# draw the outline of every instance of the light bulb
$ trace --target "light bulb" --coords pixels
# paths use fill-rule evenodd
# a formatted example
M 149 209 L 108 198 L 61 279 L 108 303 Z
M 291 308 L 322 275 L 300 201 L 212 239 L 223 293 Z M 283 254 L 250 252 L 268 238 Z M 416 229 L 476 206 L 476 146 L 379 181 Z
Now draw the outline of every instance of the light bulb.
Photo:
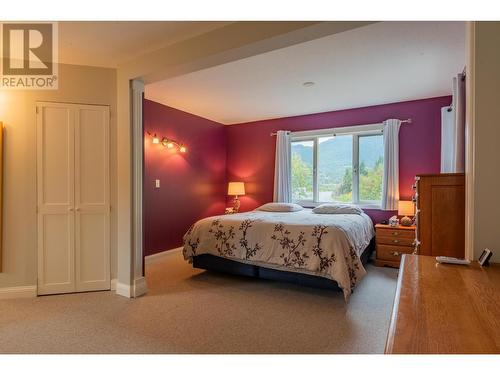
M 160 142 L 160 141 L 156 134 L 154 134 L 152 142 L 154 144 L 159 144 Z
M 186 147 L 182 145 L 183 146 L 180 146 L 179 150 L 181 153 L 185 153 L 187 151 Z
M 174 147 L 174 144 L 171 142 L 167 142 L 166 147 L 170 149 Z

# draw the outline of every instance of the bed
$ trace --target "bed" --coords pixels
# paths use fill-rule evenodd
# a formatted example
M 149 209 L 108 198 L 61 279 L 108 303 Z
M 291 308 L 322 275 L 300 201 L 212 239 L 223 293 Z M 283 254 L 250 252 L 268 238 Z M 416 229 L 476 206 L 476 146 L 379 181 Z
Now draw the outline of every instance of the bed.
M 196 267 L 270 279 L 279 279 L 314 286 L 340 288 L 347 299 L 356 285 L 366 273 L 361 258 L 366 258 L 372 248 L 374 233 L 372 221 L 365 213 L 355 214 L 315 214 L 309 208 L 294 212 L 269 212 L 257 210 L 243 213 L 210 217 L 200 220 L 193 225 L 184 236 L 183 254 L 185 259 Z

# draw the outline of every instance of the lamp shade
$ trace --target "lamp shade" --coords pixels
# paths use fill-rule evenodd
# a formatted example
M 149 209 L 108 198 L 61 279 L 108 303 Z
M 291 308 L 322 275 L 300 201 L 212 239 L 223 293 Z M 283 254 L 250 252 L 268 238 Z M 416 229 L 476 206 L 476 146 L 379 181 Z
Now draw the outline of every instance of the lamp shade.
M 398 204 L 398 215 L 403 216 L 414 216 L 414 203 L 411 201 L 399 201 Z
M 245 191 L 244 182 L 229 182 L 228 187 L 228 195 L 234 195 L 236 196 L 245 195 Z

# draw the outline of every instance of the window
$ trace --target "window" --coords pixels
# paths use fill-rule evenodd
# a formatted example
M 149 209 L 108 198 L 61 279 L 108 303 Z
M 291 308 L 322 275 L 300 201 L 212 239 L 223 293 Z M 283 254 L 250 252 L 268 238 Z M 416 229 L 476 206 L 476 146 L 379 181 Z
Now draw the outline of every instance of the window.
M 352 202 L 353 195 L 352 182 L 353 160 L 352 156 L 353 152 L 353 135 L 342 135 L 334 137 L 318 137 L 318 202 Z
M 382 128 L 381 124 L 314 131 L 292 133 L 291 141 L 292 191 L 292 197 L 294 201 L 305 205 L 310 204 L 328 202 L 335 202 L 352 203 L 367 206 L 380 206 L 382 195 L 382 185 L 384 162 L 384 150 Z

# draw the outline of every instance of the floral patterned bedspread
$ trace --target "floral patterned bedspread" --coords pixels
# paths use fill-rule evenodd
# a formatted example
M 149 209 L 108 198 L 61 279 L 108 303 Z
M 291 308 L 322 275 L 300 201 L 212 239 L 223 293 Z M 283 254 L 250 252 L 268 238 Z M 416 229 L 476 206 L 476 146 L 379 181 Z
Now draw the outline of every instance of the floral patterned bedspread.
M 193 225 L 184 236 L 183 257 L 191 263 L 194 255 L 210 254 L 246 263 L 282 270 L 304 273 L 332 279 L 342 288 L 346 299 L 351 294 L 352 290 L 366 272 L 360 260 L 360 255 L 375 235 L 371 219 L 365 214 L 315 214 L 310 210 L 306 209 L 298 212 L 270 212 L 258 211 L 210 217 L 200 220 Z

